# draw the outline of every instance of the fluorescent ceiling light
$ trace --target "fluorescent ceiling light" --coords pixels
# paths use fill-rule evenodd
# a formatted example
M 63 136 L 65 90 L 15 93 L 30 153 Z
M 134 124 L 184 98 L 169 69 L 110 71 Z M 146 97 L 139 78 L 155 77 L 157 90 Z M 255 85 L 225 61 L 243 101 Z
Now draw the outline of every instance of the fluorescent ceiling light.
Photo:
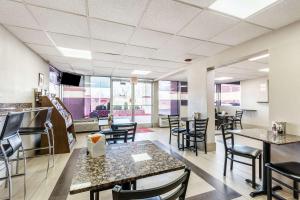
M 61 47 L 57 47 L 57 49 L 61 52 L 63 56 L 68 57 L 78 58 L 85 59 L 90 59 L 88 60 L 92 59 L 91 52 L 91 51 L 75 49 Z
M 261 72 L 269 72 L 269 68 L 263 68 L 258 70 Z
M 271 55 L 268 53 L 265 54 L 253 57 L 248 59 L 250 61 L 254 61 L 264 58 L 268 57 Z
M 219 77 L 214 79 L 217 81 L 229 80 L 233 78 L 232 77 Z
M 227 14 L 240 18 L 244 19 L 253 14 L 279 0 L 216 0 L 214 3 L 209 6 L 210 9 L 218 11 Z
M 131 72 L 133 73 L 131 74 L 138 75 L 146 75 L 152 72 L 150 71 L 136 70 L 135 70 Z

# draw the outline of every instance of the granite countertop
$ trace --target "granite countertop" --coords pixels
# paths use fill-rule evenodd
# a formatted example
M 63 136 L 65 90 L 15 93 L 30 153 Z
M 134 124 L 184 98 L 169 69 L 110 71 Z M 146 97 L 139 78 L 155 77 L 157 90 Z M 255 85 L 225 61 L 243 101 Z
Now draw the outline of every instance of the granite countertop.
M 115 144 L 106 146 L 106 155 L 98 158 L 91 158 L 87 153 L 87 148 L 82 149 L 78 158 L 74 173 L 70 190 L 70 194 L 74 194 L 92 190 L 103 190 L 112 188 L 116 185 L 143 178 L 186 168 L 183 163 L 162 150 L 150 141 L 141 141 L 139 142 L 134 142 L 122 144 Z
M 281 135 L 276 134 L 276 135 L 271 131 L 269 131 L 265 129 L 243 129 L 241 130 L 232 130 L 228 131 L 228 132 L 245 137 L 247 137 L 253 139 L 258 140 L 272 144 L 281 145 L 295 143 L 300 142 L 300 136 L 296 135 L 289 134 Z

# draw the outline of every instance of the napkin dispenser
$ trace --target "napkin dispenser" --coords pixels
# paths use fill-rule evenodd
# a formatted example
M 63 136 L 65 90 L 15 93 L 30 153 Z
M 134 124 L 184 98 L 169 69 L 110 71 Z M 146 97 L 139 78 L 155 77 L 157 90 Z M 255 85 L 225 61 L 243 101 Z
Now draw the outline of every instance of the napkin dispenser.
M 105 155 L 105 136 L 102 134 L 97 133 L 97 134 L 88 135 L 87 140 L 87 146 L 89 155 L 93 158 L 94 158 Z

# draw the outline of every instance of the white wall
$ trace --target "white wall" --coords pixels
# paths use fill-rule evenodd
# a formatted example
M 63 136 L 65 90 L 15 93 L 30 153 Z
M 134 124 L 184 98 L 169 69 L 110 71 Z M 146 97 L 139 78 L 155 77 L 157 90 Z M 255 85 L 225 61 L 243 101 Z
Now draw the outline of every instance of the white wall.
M 260 96 L 260 84 L 265 83 L 267 82 L 268 78 L 261 78 L 257 79 L 245 80 L 240 82 L 241 86 L 241 104 L 240 108 L 245 109 L 251 109 L 258 110 L 254 112 L 252 111 L 244 112 L 242 121 L 244 125 L 249 125 L 267 128 L 269 125 L 269 104 L 267 103 L 257 103 L 258 100 L 259 102 Z
M 39 73 L 43 73 L 44 77 L 45 89 L 48 88 L 49 66 L 43 60 L 21 42 L 17 39 L 2 26 L 0 24 L 0 103 L 27 103 L 34 102 L 34 94 L 33 89 L 38 87 L 38 77 Z

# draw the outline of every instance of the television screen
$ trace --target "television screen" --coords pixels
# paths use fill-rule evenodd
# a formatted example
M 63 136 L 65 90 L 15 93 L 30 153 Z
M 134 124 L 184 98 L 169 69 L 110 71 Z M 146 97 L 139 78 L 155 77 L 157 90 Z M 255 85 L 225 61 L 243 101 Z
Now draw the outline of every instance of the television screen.
M 61 84 L 65 85 L 78 86 L 79 86 L 81 78 L 81 76 L 79 75 L 67 73 L 63 72 L 65 73 L 62 73 Z

